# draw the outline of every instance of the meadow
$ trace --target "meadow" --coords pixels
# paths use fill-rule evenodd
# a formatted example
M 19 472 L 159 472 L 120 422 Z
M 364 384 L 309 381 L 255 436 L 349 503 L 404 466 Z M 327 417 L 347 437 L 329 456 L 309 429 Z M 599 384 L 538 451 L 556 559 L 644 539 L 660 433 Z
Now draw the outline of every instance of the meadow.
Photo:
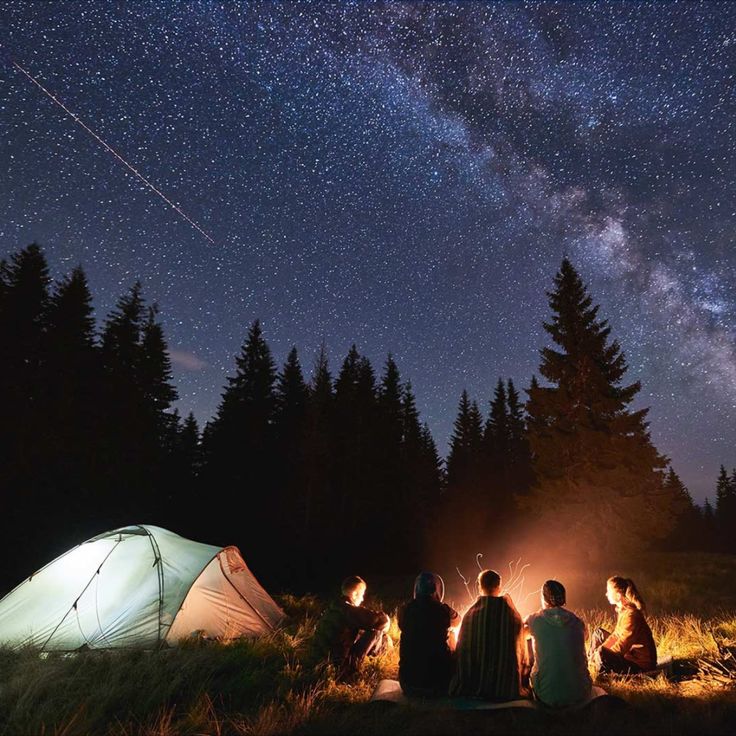
M 172 649 L 151 652 L 100 651 L 42 655 L 32 650 L 0 650 L 0 734 L 155 736 L 234 736 L 284 734 L 488 734 L 511 733 L 548 734 L 735 734 L 736 725 L 736 558 L 718 555 L 659 555 L 649 558 L 646 569 L 628 569 L 647 594 L 651 621 L 660 654 L 674 657 L 673 671 L 653 677 L 613 677 L 602 684 L 612 696 L 595 701 L 582 711 L 557 713 L 529 710 L 459 711 L 428 702 L 403 706 L 368 702 L 377 680 L 397 677 L 398 649 L 365 664 L 355 684 L 337 684 L 332 667 L 308 662 L 308 643 L 324 603 L 314 596 L 283 595 L 278 599 L 289 617 L 283 628 L 263 639 L 226 644 L 192 641 Z M 603 573 L 589 571 L 566 583 L 573 585 L 598 604 Z M 611 609 L 597 606 L 576 609 L 590 627 L 614 623 Z M 400 601 L 387 598 L 368 602 L 393 612 L 391 635 L 398 641 L 395 612 Z

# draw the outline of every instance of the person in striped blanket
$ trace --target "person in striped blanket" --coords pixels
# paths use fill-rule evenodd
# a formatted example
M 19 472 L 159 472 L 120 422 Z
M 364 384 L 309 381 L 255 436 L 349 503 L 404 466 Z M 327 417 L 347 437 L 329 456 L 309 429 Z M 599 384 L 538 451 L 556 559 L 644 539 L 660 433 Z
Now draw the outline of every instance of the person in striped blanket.
M 478 577 L 479 597 L 464 616 L 459 633 L 456 651 L 456 671 L 450 686 L 450 695 L 454 697 L 469 697 L 498 702 L 509 701 L 528 696 L 528 690 L 522 686 L 522 675 L 525 662 L 524 653 L 525 649 L 522 620 L 509 595 L 501 593 L 501 576 L 495 570 L 483 570 Z

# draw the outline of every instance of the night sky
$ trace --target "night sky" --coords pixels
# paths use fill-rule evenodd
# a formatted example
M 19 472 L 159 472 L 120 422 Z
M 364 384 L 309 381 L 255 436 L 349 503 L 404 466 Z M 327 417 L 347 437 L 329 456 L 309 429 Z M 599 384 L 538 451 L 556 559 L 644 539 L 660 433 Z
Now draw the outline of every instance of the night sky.
M 389 350 L 416 391 L 419 407 L 444 453 L 464 386 L 484 409 L 499 375 L 526 387 L 547 339 L 540 324 L 549 314 L 545 295 L 564 253 L 575 263 L 628 356 L 630 380 L 643 381 L 638 405 L 650 406 L 652 436 L 699 501 L 712 492 L 719 464 L 736 465 L 736 151 L 736 3 L 586 4 L 377 3 L 35 2 L 0 2 L 0 256 L 37 241 L 44 247 L 56 278 L 81 262 L 89 275 L 99 322 L 137 278 L 149 301 L 158 301 L 171 352 L 182 413 L 193 410 L 200 422 L 212 417 L 250 323 L 259 316 L 279 366 L 294 343 L 308 372 L 324 339 L 334 375 L 353 341 L 380 371 Z M 162 200 L 12 64 L 21 65 L 201 228 L 214 243 Z

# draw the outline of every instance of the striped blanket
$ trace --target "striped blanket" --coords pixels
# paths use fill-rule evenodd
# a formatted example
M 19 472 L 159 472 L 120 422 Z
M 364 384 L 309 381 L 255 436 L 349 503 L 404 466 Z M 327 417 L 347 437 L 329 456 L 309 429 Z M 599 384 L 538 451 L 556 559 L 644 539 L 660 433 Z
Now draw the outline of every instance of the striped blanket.
M 455 696 L 475 697 L 495 701 L 515 700 L 521 696 L 521 676 L 523 661 L 522 623 L 519 615 L 503 597 L 481 596 L 465 614 L 460 631 L 456 650 L 457 670 L 450 687 L 450 695 Z

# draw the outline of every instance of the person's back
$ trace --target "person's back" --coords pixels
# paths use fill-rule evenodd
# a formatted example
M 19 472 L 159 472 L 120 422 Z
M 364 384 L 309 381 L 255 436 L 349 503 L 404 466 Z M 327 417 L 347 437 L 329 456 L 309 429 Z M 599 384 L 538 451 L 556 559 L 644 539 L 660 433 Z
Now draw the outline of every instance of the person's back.
M 344 596 L 331 601 L 319 620 L 317 624 L 312 642 L 314 657 L 318 659 L 328 658 L 333 662 L 340 664 L 345 660 L 355 640 L 358 628 L 352 621 L 352 613 L 354 608 Z
M 585 625 L 574 613 L 562 607 L 552 607 L 540 611 L 529 616 L 526 623 L 533 640 L 534 662 L 531 674 L 531 682 L 535 695 L 541 702 L 554 707 L 560 707 L 582 702 L 590 697 L 592 683 L 589 675 L 585 650 Z
M 521 618 L 507 596 L 500 597 L 500 576 L 493 571 L 483 571 L 479 577 L 479 584 L 482 594 L 464 616 L 459 635 L 456 653 L 456 672 L 450 687 L 450 695 L 480 698 L 497 701 L 517 700 L 522 694 L 521 683 L 521 669 L 523 661 L 521 632 L 522 628 Z
M 328 659 L 338 667 L 338 677 L 343 678 L 353 674 L 365 656 L 381 653 L 389 646 L 390 639 L 386 633 L 389 625 L 388 616 L 382 612 L 373 611 L 362 606 L 366 588 L 365 582 L 359 576 L 353 576 L 343 581 L 340 597 L 332 601 L 318 622 L 311 644 L 311 661 Z
M 453 666 L 452 655 L 448 642 L 449 629 L 459 621 L 459 615 L 449 606 L 442 602 L 444 592 L 441 578 L 431 573 L 422 573 L 417 579 L 415 586 L 415 597 L 400 611 L 398 621 L 401 632 L 399 670 L 399 680 L 403 691 L 410 696 L 430 696 L 446 694 L 452 674 Z
M 537 699 L 549 706 L 558 707 L 576 704 L 590 698 L 592 683 L 588 669 L 585 648 L 585 623 L 565 607 L 566 593 L 564 586 L 557 580 L 549 580 L 544 583 L 541 593 L 542 609 L 528 617 L 525 623 L 527 635 L 531 637 L 533 645 L 534 663 L 531 674 L 531 684 Z

